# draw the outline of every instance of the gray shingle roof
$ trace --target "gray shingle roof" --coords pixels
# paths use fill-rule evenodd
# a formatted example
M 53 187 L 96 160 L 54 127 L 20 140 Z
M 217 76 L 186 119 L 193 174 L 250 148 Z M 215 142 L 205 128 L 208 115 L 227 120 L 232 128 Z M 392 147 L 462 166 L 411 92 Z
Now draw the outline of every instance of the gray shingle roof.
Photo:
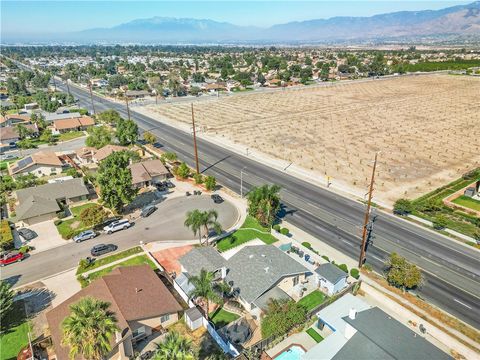
M 75 179 L 66 180 L 62 182 L 49 183 L 37 186 L 19 190 L 15 193 L 21 205 L 25 201 L 30 197 L 34 196 L 46 199 L 55 200 L 65 198 L 69 199 L 90 194 L 86 186 L 85 186 L 82 178 L 73 178 Z
M 435 360 L 452 359 L 452 357 L 445 353 L 405 326 L 391 317 L 380 309 L 376 307 L 371 309 L 362 311 L 357 314 L 355 319 L 351 319 L 347 316 L 342 318 L 358 331 L 333 358 L 338 360 L 379 359 L 412 360 L 410 359 Z
M 239 288 L 239 295 L 246 301 L 250 303 L 254 301 L 276 284 L 284 277 L 305 273 L 310 271 L 308 269 L 273 245 L 262 245 L 258 246 L 247 246 L 231 257 L 227 263 L 227 271 L 226 282 L 236 289 Z
M 330 263 L 320 265 L 315 271 L 316 273 L 327 280 L 333 284 L 336 284 L 339 280 L 348 276 L 349 275 L 335 265 Z
M 55 200 L 48 199 L 33 195 L 32 195 L 20 203 L 20 204 L 16 209 L 16 220 L 22 220 L 55 212 L 60 211 L 60 208 L 58 204 Z
M 286 292 L 279 288 L 280 287 L 275 286 L 266 292 L 258 298 L 255 301 L 255 305 L 266 312 L 268 309 L 268 305 L 271 299 L 280 300 L 291 300 L 291 298 Z
M 225 266 L 226 261 L 214 248 L 208 247 L 199 247 L 193 249 L 180 258 L 179 261 L 189 274 L 196 276 L 200 273 L 201 269 L 204 269 L 210 272 L 217 270 Z

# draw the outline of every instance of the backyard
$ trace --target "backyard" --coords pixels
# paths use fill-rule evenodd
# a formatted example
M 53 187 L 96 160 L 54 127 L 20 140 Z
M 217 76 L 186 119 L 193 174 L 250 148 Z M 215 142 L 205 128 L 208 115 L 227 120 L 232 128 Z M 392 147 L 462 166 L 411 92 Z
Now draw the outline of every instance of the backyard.
M 480 211 L 480 201 L 478 200 L 473 199 L 470 197 L 468 197 L 463 195 L 453 200 L 453 203 L 469 208 L 473 210 Z
M 24 304 L 22 300 L 14 302 L 13 310 L 11 310 L 7 315 L 4 321 L 1 325 L 2 334 L 0 338 L 0 360 L 4 360 L 17 359 L 17 356 L 20 350 L 28 344 L 28 333 L 30 330 L 30 326 L 28 320 L 25 316 Z
M 239 315 L 229 312 L 220 307 L 216 310 L 209 314 L 209 318 L 214 324 L 217 329 L 221 328 L 234 321 L 238 319 Z
M 299 300 L 298 304 L 303 306 L 308 310 L 306 311 L 310 311 L 316 307 L 324 302 L 326 297 L 323 293 L 318 290 L 315 290 L 309 294 L 301 299 Z
M 241 228 L 240 228 L 232 234 L 224 238 L 217 242 L 217 249 L 221 252 L 225 251 L 257 238 L 267 244 L 274 244 L 277 240 L 270 232 L 270 228 L 261 226 L 256 219 L 248 215 L 246 219 Z

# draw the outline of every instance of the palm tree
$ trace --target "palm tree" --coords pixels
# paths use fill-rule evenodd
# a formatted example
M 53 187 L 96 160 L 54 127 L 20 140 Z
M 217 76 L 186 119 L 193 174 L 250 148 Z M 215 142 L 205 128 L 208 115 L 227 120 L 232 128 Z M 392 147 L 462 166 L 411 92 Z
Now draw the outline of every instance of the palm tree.
M 206 243 L 208 246 L 209 232 L 212 227 L 217 234 L 222 232 L 221 224 L 217 220 L 218 216 L 218 212 L 216 210 L 212 210 L 202 211 L 195 209 L 195 210 L 187 212 L 186 217 L 184 224 L 185 226 L 190 228 L 193 231 L 194 235 L 199 235 L 200 245 L 202 242 L 202 227 L 205 231 Z
M 270 226 L 273 222 L 276 214 L 280 209 L 280 199 L 279 192 L 281 187 L 277 185 L 270 185 L 267 184 L 260 187 L 253 188 L 247 195 L 248 203 L 248 211 L 250 215 L 256 218 L 261 224 Z
M 155 345 L 157 348 L 152 360 L 191 360 L 195 359 L 194 352 L 191 341 L 183 337 L 177 332 L 172 331 L 167 334 L 164 341 Z
M 205 301 L 206 305 L 205 313 L 208 319 L 209 306 L 209 302 L 213 301 L 217 303 L 222 303 L 222 297 L 218 295 L 215 289 L 213 282 L 214 278 L 214 274 L 202 268 L 198 276 L 193 276 L 189 278 L 189 282 L 195 287 L 189 294 L 189 298 L 201 298 Z
M 62 329 L 63 335 L 62 344 L 70 348 L 69 356 L 72 360 L 78 355 L 82 355 L 85 359 L 92 360 L 102 360 L 111 350 L 110 340 L 118 329 L 117 320 L 114 313 L 109 310 L 110 303 L 90 297 L 85 297 L 70 306 L 70 315 L 65 318 L 62 323 Z

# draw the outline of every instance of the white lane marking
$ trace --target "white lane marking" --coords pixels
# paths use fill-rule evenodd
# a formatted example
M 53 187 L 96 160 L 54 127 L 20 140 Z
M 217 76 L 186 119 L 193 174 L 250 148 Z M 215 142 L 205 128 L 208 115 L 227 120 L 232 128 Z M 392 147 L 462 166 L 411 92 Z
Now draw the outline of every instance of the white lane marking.
M 460 301 L 455 298 L 453 298 L 454 301 L 468 308 L 468 309 L 472 309 L 470 306 Z
M 384 259 L 377 257 L 379 256 L 373 255 L 368 255 L 367 253 L 367 258 L 369 256 L 374 258 L 378 260 L 383 262 L 384 260 Z
M 351 242 L 348 241 L 344 239 L 341 239 L 343 242 L 349 245 L 351 245 Z

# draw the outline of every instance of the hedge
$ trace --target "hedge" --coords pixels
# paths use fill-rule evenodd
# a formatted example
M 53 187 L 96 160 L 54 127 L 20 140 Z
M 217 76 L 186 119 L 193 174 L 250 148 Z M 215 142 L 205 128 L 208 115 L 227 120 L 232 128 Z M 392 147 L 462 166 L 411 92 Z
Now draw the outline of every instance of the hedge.
M 280 231 L 281 234 L 284 235 L 288 235 L 289 233 L 289 229 L 287 228 L 282 228 Z
M 14 244 L 13 239 L 13 235 L 8 220 L 2 220 L 0 224 L 0 247 L 4 250 L 10 249 L 13 248 Z
M 356 279 L 358 279 L 360 275 L 359 272 L 359 270 L 355 268 L 352 268 L 350 271 L 350 275 Z

